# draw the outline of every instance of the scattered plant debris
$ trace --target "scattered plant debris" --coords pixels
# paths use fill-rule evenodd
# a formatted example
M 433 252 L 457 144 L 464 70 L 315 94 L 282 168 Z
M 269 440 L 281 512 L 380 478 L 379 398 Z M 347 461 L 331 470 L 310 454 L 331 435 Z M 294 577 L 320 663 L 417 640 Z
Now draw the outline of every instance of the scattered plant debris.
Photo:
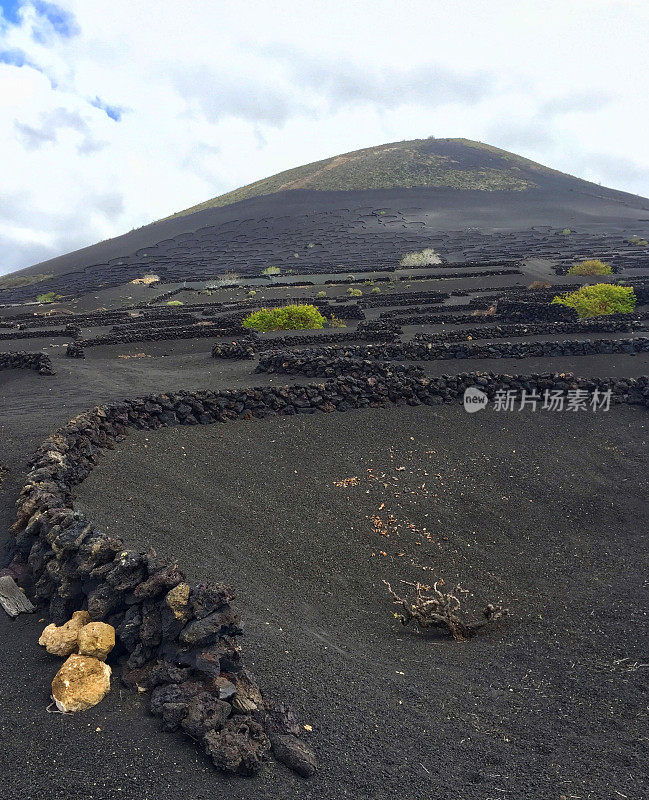
M 354 476 L 336 481 L 333 482 L 333 485 L 340 488 L 345 488 L 351 486 L 356 486 L 360 484 L 360 479 Z

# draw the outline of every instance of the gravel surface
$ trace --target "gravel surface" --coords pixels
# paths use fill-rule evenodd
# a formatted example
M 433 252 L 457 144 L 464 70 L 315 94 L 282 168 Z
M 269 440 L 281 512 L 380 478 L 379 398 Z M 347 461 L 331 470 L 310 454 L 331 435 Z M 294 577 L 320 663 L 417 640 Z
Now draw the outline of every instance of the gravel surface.
M 246 656 L 268 693 L 294 703 L 323 764 L 319 773 L 305 785 L 275 766 L 242 789 L 209 772 L 209 784 L 233 797 L 475 798 L 482 800 L 503 795 L 531 798 L 645 796 L 647 786 L 642 765 L 646 720 L 646 659 L 647 483 L 647 416 L 637 408 L 615 408 L 607 414 L 525 413 L 466 415 L 460 407 L 379 410 L 132 434 L 118 450 L 109 453 L 80 489 L 78 503 L 97 523 L 134 541 L 176 556 L 194 578 L 225 578 L 239 587 L 238 603 L 247 622 Z M 470 614 L 490 600 L 505 600 L 512 617 L 463 645 L 436 634 L 422 635 L 398 625 L 381 579 L 432 582 L 439 577 L 470 590 L 464 602 Z M 159 745 L 156 720 L 150 719 L 151 736 L 141 740 L 144 720 L 112 719 L 146 762 Z M 204 771 L 183 775 L 183 796 L 200 796 Z M 191 748 L 174 741 L 167 746 L 171 765 Z M 157 777 L 163 786 L 171 767 L 167 763 Z M 359 485 L 335 485 L 356 476 Z

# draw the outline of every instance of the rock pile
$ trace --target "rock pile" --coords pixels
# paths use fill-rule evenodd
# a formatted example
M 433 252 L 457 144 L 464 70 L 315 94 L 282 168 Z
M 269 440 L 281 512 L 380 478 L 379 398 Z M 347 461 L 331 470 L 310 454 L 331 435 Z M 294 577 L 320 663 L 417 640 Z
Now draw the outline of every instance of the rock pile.
M 62 657 L 67 659 L 52 680 L 52 695 L 59 710 L 63 712 L 73 712 L 86 710 L 100 702 L 110 689 L 111 667 L 104 663 L 115 644 L 115 631 L 112 626 L 101 622 L 92 622 L 89 612 L 82 610 L 73 613 L 71 619 L 62 625 L 57 627 L 53 622 L 45 628 L 39 639 L 39 644 L 45 647 L 48 653 Z
M 76 341 L 69 343 L 66 349 L 66 356 L 72 358 L 85 358 L 85 353 L 81 341 Z
M 35 352 L 24 352 L 10 352 L 0 353 L 0 370 L 14 368 L 22 368 L 35 370 L 42 375 L 53 375 L 55 374 L 51 360 L 46 354 Z

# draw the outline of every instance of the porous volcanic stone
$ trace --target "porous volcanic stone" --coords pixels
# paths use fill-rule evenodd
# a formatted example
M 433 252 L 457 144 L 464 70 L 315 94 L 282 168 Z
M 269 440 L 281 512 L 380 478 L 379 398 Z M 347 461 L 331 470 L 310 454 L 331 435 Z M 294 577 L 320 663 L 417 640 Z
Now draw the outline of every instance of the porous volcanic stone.
M 265 733 L 261 724 L 246 716 L 235 715 L 227 721 L 219 731 L 213 730 L 208 731 L 203 738 L 206 754 L 211 757 L 216 767 L 224 771 L 245 775 L 251 775 L 256 773 L 260 770 L 267 758 L 271 747 L 269 738 Z
M 111 668 L 106 663 L 92 657 L 74 654 L 68 657 L 52 681 L 52 695 L 59 710 L 66 712 L 73 712 L 86 710 L 100 702 L 110 689 Z
M 299 739 L 295 736 L 288 734 L 283 735 L 277 734 L 272 734 L 270 738 L 273 754 L 277 760 L 283 763 L 303 777 L 307 778 L 311 776 L 317 768 L 317 761 L 314 753 Z
M 95 657 L 101 661 L 104 661 L 115 645 L 115 630 L 113 626 L 102 622 L 91 622 L 79 630 L 78 635 L 78 652 L 82 655 Z
M 78 651 L 78 635 L 81 629 L 88 624 L 91 620 L 87 611 L 76 611 L 68 622 L 58 627 L 52 623 L 44 629 L 39 639 L 38 643 L 46 648 L 47 652 L 51 654 L 65 658 Z

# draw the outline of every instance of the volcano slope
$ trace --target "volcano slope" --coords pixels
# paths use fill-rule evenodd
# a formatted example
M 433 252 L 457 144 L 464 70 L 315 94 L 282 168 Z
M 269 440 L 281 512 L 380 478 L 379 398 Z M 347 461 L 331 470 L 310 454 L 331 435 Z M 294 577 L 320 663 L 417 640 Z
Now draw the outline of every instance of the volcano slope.
M 53 375 L 15 366 L 0 370 L 0 510 L 6 563 L 16 564 L 15 507 L 33 454 L 48 435 L 94 405 L 168 392 L 235 391 L 236 396 L 212 395 L 238 424 L 210 425 L 174 405 L 176 427 L 134 431 L 113 450 L 97 450 L 95 471 L 73 490 L 73 505 L 105 533 L 118 533 L 129 546 L 176 558 L 192 581 L 229 581 L 246 625 L 242 655 L 267 697 L 295 707 L 304 740 L 318 754 L 319 770 L 306 781 L 272 759 L 254 779 L 220 774 L 191 739 L 167 732 L 147 710 L 149 697 L 120 688 L 120 665 L 115 657 L 113 689 L 101 704 L 81 715 L 46 714 L 55 661 L 35 644 L 51 609 L 10 621 L 2 615 L 2 775 L 8 796 L 43 797 L 250 797 L 458 798 L 639 797 L 646 795 L 646 539 L 649 279 L 640 217 L 647 202 L 604 190 L 587 200 L 601 210 L 581 226 L 558 218 L 552 228 L 528 189 L 484 187 L 451 191 L 480 194 L 483 214 L 501 225 L 473 231 L 447 193 L 449 219 L 413 238 L 408 227 L 386 233 L 390 191 L 405 205 L 412 192 L 443 192 L 443 187 L 362 188 L 377 193 L 360 263 L 355 234 L 341 225 L 339 256 L 350 246 L 343 270 L 325 248 L 304 248 L 309 260 L 273 279 L 259 275 L 270 260 L 240 261 L 238 277 L 216 282 L 220 260 L 203 279 L 143 285 L 126 282 L 145 273 L 141 261 L 133 272 L 79 269 L 65 274 L 73 293 L 47 306 L 19 302 L 24 285 L 0 311 L 0 351 L 48 358 Z M 461 582 L 463 608 L 475 618 L 487 602 L 503 602 L 511 613 L 466 643 L 400 626 L 383 579 L 403 593 L 416 580 L 431 585 L 441 578 L 449 588 Z M 463 412 L 459 385 L 505 386 L 485 373 L 548 377 L 512 382 L 520 408 L 520 387 L 613 388 L 611 410 L 541 410 Z M 633 314 L 582 321 L 549 301 L 560 290 L 595 280 L 564 274 L 580 258 L 604 258 L 616 271 L 598 280 L 632 284 L 638 301 Z M 346 319 L 347 327 L 252 336 L 240 322 L 254 308 L 296 300 L 315 303 L 325 316 Z M 287 210 L 306 190 L 323 199 L 323 190 L 308 185 L 309 170 L 292 179 L 308 183 L 277 194 L 236 198 L 235 205 L 210 207 L 159 224 L 193 225 L 193 217 L 270 201 Z M 406 252 L 434 246 L 441 262 L 403 269 L 398 262 Z M 560 180 L 522 165 L 524 180 Z M 281 241 L 273 220 L 251 219 Z M 146 270 L 164 275 L 165 262 L 153 260 Z M 526 196 L 530 219 L 514 216 Z M 338 183 L 337 197 L 354 195 Z

